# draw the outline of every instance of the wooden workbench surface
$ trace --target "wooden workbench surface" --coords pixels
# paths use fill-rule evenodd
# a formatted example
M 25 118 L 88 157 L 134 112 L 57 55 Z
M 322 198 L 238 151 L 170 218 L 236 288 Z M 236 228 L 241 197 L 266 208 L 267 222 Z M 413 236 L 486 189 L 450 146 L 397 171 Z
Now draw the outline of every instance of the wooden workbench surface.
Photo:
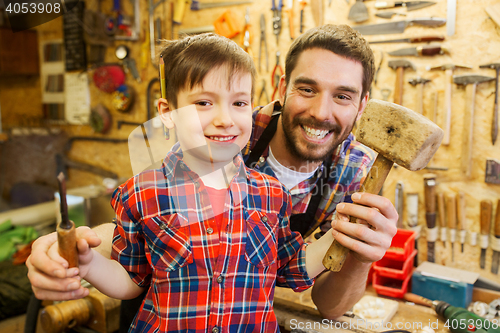
M 289 330 L 292 328 L 302 328 L 306 332 L 310 332 L 306 329 L 314 329 L 314 331 L 325 333 L 332 332 L 347 332 L 368 333 L 393 329 L 402 329 L 414 332 L 421 330 L 424 326 L 430 326 L 437 333 L 449 333 L 448 329 L 444 327 L 444 321 L 438 318 L 437 314 L 430 308 L 395 299 L 398 303 L 398 308 L 395 314 L 387 325 L 377 330 L 351 318 L 343 317 L 344 324 L 326 320 L 322 318 L 311 300 L 311 289 L 305 291 L 301 293 L 296 293 L 287 288 L 276 288 L 274 309 L 280 326 L 284 327 Z M 372 287 L 370 285 L 365 292 L 366 295 L 377 296 Z

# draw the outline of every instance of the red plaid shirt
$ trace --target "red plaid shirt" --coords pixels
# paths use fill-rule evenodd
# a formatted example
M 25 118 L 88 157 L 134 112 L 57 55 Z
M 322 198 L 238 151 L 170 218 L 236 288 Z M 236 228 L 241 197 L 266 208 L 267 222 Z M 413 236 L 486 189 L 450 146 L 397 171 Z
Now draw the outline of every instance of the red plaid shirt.
M 199 177 L 182 162 L 182 153 L 173 153 L 175 146 L 165 159 L 161 169 L 146 171 L 132 178 L 115 190 L 112 203 L 117 215 L 117 224 L 113 241 L 112 257 L 121 263 L 129 273 L 134 282 L 149 289 L 130 330 L 136 332 L 278 332 L 278 325 L 273 310 L 274 288 L 276 284 L 290 287 L 297 291 L 303 290 L 314 284 L 305 271 L 305 245 L 300 235 L 289 230 L 291 204 L 289 192 L 276 179 L 245 167 L 240 156 L 235 157 L 235 164 L 240 172 L 230 181 L 221 230 L 219 235 L 206 189 Z

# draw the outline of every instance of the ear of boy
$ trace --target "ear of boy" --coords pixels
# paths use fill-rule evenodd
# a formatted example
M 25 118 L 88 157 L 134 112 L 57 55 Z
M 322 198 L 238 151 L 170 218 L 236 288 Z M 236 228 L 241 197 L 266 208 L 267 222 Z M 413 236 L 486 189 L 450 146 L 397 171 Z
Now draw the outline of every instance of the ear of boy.
M 164 98 L 159 98 L 158 101 L 158 111 L 162 122 L 167 129 L 172 129 L 174 128 L 174 124 L 171 117 L 173 111 L 170 107 L 170 105 L 168 101 Z

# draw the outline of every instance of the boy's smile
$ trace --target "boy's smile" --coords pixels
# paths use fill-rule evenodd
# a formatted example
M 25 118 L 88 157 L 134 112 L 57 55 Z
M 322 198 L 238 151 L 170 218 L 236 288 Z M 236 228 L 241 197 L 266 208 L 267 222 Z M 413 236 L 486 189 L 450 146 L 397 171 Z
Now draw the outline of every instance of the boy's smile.
M 233 159 L 248 142 L 252 128 L 252 106 L 251 102 L 252 82 L 251 74 L 247 73 L 242 74 L 237 72 L 231 76 L 230 81 L 227 68 L 223 67 L 213 69 L 207 74 L 201 85 L 197 85 L 190 89 L 186 88 L 180 91 L 177 96 L 178 108 L 167 113 L 173 123 L 168 128 L 174 125 L 179 142 L 182 149 L 184 162 L 193 169 L 209 167 L 210 171 L 221 168 L 220 164 L 224 165 L 232 161 Z

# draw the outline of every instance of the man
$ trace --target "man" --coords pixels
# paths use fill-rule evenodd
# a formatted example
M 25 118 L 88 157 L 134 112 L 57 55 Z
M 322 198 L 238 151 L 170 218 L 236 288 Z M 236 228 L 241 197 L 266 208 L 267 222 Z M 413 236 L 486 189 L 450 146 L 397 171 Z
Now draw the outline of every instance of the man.
M 347 26 L 326 25 L 307 32 L 295 40 L 287 54 L 285 72 L 279 83 L 279 101 L 263 108 L 254 115 L 254 127 L 251 140 L 244 152 L 247 163 L 263 172 L 276 176 L 291 191 L 293 203 L 291 228 L 308 235 L 320 224 L 324 232 L 332 226 L 336 241 L 351 250 L 341 272 L 325 272 L 317 278 L 312 291 L 313 300 L 323 316 L 330 319 L 339 317 L 363 296 L 367 276 L 371 263 L 382 258 L 396 232 L 397 213 L 389 200 L 377 195 L 355 193 L 373 160 L 373 152 L 356 142 L 350 132 L 366 106 L 374 69 L 373 53 L 361 35 Z M 37 298 L 60 300 L 84 297 L 88 291 L 80 286 L 75 268 L 65 271 L 61 263 L 50 259 L 56 257 L 55 234 L 40 237 L 33 245 L 33 253 L 27 262 L 28 274 Z M 94 247 L 102 241 L 100 247 L 104 255 L 109 255 L 114 224 L 106 224 L 94 229 L 100 237 L 87 236 L 92 233 L 83 228 L 79 230 L 80 244 L 87 242 Z M 359 224 L 349 224 L 347 216 L 355 216 Z M 276 116 L 272 118 L 273 111 L 282 111 Z

